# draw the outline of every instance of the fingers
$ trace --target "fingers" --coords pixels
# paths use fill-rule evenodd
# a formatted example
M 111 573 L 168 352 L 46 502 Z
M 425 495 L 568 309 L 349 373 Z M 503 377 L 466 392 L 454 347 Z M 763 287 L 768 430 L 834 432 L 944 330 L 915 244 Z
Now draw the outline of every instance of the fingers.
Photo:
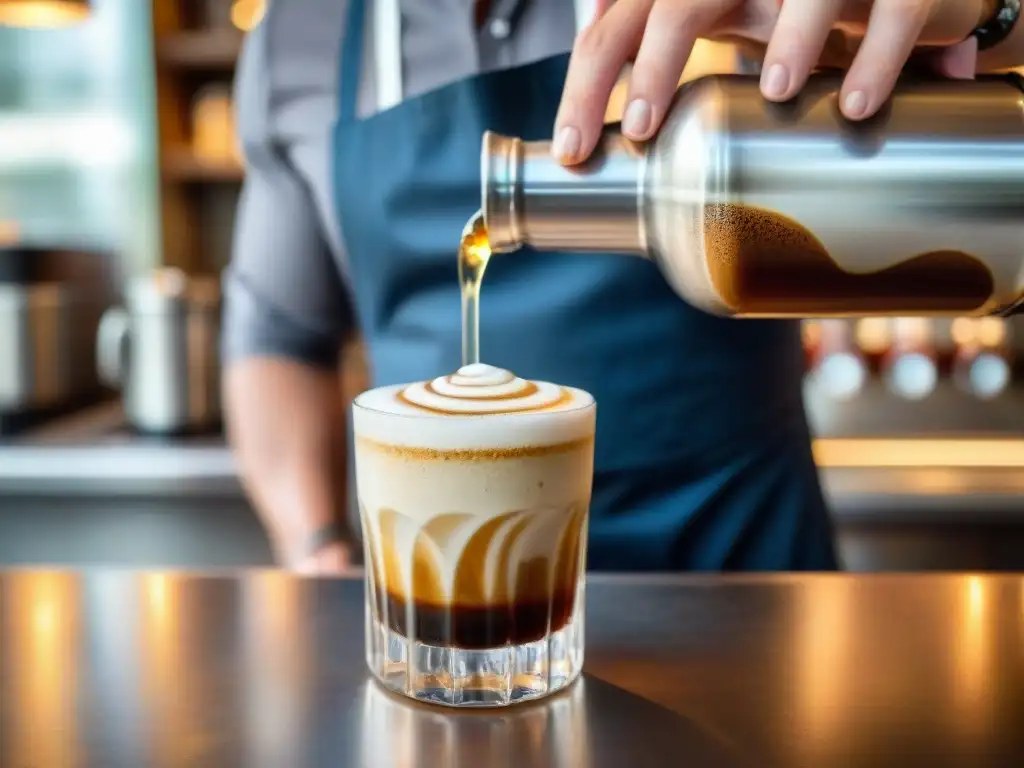
M 645 140 L 651 137 L 660 126 L 677 88 L 683 71 L 698 37 L 709 30 L 735 4 L 718 0 L 688 0 L 688 2 L 657 2 L 651 9 L 632 71 L 628 98 L 622 121 L 622 133 L 632 140 Z
M 580 35 L 576 42 L 571 58 L 561 102 L 556 120 L 552 153 L 562 163 L 568 165 L 580 162 L 589 156 L 595 147 L 603 127 L 605 114 L 612 91 L 624 66 L 637 51 L 654 0 L 618 0 Z
M 876 0 L 864 40 L 845 79 L 840 98 L 840 107 L 844 115 L 851 120 L 860 120 L 874 115 L 890 96 L 899 74 L 907 62 L 928 19 L 933 5 L 932 0 Z
M 600 17 L 578 38 L 572 57 L 556 125 L 552 150 L 557 159 L 567 165 L 584 161 L 592 152 L 600 135 L 609 98 L 625 64 L 636 54 L 621 130 L 629 139 L 646 140 L 656 132 L 664 118 L 697 38 L 707 32 L 741 4 L 742 0 L 599 0 Z M 875 0 L 862 44 L 846 76 L 840 96 L 841 111 L 852 121 L 873 116 L 889 97 L 901 71 L 909 59 L 939 0 Z M 821 58 L 829 36 L 848 4 L 845 0 L 785 0 L 766 53 L 761 84 L 765 97 L 778 101 L 788 100 L 798 93 Z M 939 71 L 952 77 L 973 77 L 977 53 L 970 42 L 943 52 L 937 60 Z
M 787 0 L 782 7 L 766 53 L 762 70 L 761 89 L 764 96 L 772 101 L 785 101 L 794 97 L 805 85 L 810 74 L 819 62 L 830 34 L 842 11 L 844 0 Z

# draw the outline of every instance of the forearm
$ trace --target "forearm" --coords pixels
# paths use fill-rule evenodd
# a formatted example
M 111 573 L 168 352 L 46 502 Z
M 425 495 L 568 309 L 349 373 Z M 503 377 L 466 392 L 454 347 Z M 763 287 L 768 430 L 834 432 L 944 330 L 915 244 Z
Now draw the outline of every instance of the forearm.
M 345 411 L 336 374 L 280 358 L 248 358 L 229 365 L 225 377 L 225 399 L 229 439 L 237 457 L 243 485 L 271 535 L 278 559 L 292 565 L 307 555 L 311 534 L 328 524 L 344 520 L 346 467 Z
M 928 30 L 932 32 L 932 40 L 927 33 L 923 41 L 929 44 L 951 44 L 967 38 L 974 30 L 987 23 L 1001 4 L 998 0 L 945 0 L 938 8 Z M 1024 66 L 1024 19 L 1016 24 L 1008 38 L 989 50 L 979 53 L 977 66 L 978 72 L 992 72 Z
M 955 45 L 968 37 L 985 17 L 990 0 L 944 0 L 933 6 L 919 38 L 920 45 L 937 46 Z M 859 0 L 859 2 L 849 2 L 844 5 L 838 26 L 851 34 L 856 38 L 861 36 L 865 30 L 875 7 L 874 0 Z

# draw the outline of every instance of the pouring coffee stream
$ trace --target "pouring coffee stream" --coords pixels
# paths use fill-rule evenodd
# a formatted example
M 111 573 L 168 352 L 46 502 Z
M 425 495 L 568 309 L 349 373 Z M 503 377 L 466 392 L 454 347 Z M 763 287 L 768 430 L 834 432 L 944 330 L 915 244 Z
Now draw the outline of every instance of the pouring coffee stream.
M 479 303 L 481 282 L 491 255 L 491 250 L 482 212 L 478 211 L 466 224 L 461 237 L 458 254 L 458 267 L 462 308 L 462 366 L 469 366 L 480 362 L 479 331 Z
M 551 157 L 549 142 L 529 142 L 488 132 L 482 141 L 482 210 L 466 230 L 496 253 L 531 245 L 539 250 L 628 253 L 652 260 L 679 295 L 711 313 L 741 317 L 843 317 L 863 315 L 1008 315 L 1024 310 L 1024 120 L 1021 78 L 1012 75 L 970 81 L 901 83 L 885 112 L 875 120 L 856 125 L 845 121 L 834 104 L 842 81 L 831 75 L 814 76 L 798 99 L 780 106 L 761 99 L 756 77 L 710 76 L 683 86 L 659 135 L 646 145 L 634 144 L 609 125 L 593 158 L 581 167 L 564 168 Z M 463 279 L 463 300 L 475 313 L 464 315 L 474 335 L 481 266 L 474 282 Z

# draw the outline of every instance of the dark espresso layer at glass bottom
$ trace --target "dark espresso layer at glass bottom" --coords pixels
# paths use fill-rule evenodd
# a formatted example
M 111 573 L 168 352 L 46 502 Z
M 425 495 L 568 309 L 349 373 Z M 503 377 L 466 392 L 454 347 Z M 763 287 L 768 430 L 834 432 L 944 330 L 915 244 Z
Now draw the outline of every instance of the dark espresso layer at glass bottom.
M 545 600 L 524 600 L 487 606 L 440 605 L 414 602 L 410 605 L 402 598 L 386 592 L 386 623 L 395 633 L 426 645 L 474 650 L 492 649 L 507 645 L 522 645 L 543 639 L 547 634 L 563 629 L 572 617 L 576 594 L 574 589 L 555 592 Z M 410 618 L 413 627 L 410 635 Z

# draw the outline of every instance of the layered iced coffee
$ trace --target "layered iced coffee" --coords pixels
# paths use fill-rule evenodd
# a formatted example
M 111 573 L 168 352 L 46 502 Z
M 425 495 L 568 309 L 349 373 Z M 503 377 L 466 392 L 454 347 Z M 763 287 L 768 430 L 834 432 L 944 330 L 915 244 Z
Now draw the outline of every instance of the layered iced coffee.
M 582 660 L 582 588 L 586 543 L 586 525 L 592 479 L 595 404 L 588 392 L 549 383 L 527 381 L 501 369 L 477 363 L 432 381 L 372 390 L 357 397 L 354 409 L 357 483 L 367 567 L 368 659 L 372 670 L 388 686 L 414 697 L 456 705 L 497 705 L 543 696 L 566 685 L 577 676 Z

